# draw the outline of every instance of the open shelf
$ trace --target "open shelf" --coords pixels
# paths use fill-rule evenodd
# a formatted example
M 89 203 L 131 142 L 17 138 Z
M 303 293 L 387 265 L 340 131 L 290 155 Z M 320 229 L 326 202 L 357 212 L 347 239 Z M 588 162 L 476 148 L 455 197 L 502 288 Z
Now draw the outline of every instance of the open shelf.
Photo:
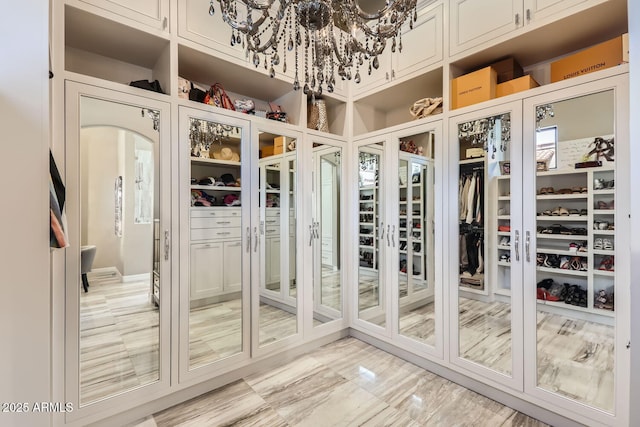
M 362 97 L 354 102 L 353 115 L 353 125 L 354 135 L 360 135 L 390 127 L 396 125 L 412 121 L 413 117 L 408 111 L 415 101 L 427 97 L 443 97 L 443 71 L 441 67 L 409 80 L 397 84 L 367 96 Z
M 170 93 L 170 45 L 169 40 L 67 5 L 65 9 L 65 70 L 127 85 L 132 81 L 142 80 L 159 81 L 164 93 Z

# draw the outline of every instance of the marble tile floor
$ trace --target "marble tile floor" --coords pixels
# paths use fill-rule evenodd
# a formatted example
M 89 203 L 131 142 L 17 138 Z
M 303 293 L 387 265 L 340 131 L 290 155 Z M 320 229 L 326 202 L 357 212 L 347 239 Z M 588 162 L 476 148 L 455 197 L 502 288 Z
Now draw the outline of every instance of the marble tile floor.
M 114 279 L 89 273 L 89 292 L 80 292 L 80 401 L 84 404 L 133 388 L 156 381 L 159 377 L 159 320 L 158 309 L 150 300 L 150 286 L 148 281 L 121 282 Z
M 286 365 L 247 377 L 226 386 L 160 412 L 134 425 L 138 427 L 191 426 L 308 426 L 314 427 L 369 426 L 518 426 L 541 427 L 545 424 L 491 400 L 354 338 L 349 337 L 329 344 L 309 353 Z

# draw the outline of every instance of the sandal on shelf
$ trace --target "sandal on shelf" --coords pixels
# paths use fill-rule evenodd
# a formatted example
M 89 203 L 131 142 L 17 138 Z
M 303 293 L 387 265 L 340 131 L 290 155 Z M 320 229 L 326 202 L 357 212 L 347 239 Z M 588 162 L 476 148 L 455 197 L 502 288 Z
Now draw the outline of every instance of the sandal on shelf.
M 567 270 L 572 269 L 572 260 L 567 256 L 562 256 L 560 260 L 560 268 L 563 269 Z
M 574 235 L 587 235 L 587 230 L 584 228 L 572 228 L 571 230 L 571 234 Z
M 593 189 L 596 190 L 600 190 L 604 188 L 604 182 L 606 182 L 602 179 L 594 179 Z
M 543 266 L 546 258 L 546 255 L 542 253 L 538 253 L 536 257 L 536 260 L 537 266 Z
M 603 239 L 601 238 L 597 238 L 594 240 L 593 249 L 598 250 L 602 250 L 603 248 Z
M 596 208 L 600 210 L 604 210 L 608 209 L 608 205 L 607 204 L 605 201 L 598 201 L 596 205 Z
M 598 269 L 600 270 L 607 271 L 613 271 L 614 269 L 614 257 L 612 256 L 605 256 L 601 261 L 600 265 Z
M 568 188 L 564 188 L 557 190 L 556 194 L 572 194 L 572 189 Z
M 578 194 L 582 192 L 582 187 L 576 186 L 577 187 L 572 187 L 572 189 L 571 189 L 573 194 Z
M 568 212 L 569 216 L 579 216 L 580 214 L 580 212 L 576 209 L 570 209 Z
M 588 214 L 588 213 L 587 209 L 581 209 L 580 211 L 580 215 L 583 216 L 589 215 Z
M 603 238 L 602 241 L 603 242 L 602 249 L 607 250 L 612 250 L 614 249 L 612 240 L 608 238 Z

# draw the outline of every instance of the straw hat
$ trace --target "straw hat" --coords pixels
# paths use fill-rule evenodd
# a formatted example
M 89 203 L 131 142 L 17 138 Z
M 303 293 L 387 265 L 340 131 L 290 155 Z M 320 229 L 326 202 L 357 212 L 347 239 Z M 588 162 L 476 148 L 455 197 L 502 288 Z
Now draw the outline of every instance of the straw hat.
M 215 159 L 220 160 L 224 160 L 238 162 L 240 159 L 238 153 L 233 152 L 230 148 L 226 147 L 225 147 L 220 150 L 221 151 L 216 151 L 212 152 L 214 160 Z

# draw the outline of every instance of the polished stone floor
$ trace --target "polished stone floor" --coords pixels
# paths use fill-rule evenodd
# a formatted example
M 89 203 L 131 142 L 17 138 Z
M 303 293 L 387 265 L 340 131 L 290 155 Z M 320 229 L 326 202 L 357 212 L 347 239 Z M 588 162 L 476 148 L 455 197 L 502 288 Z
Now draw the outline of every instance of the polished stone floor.
M 81 295 L 80 356 L 81 402 L 86 403 L 155 381 L 158 377 L 158 310 L 149 300 L 149 286 L 144 282 L 120 283 L 93 279 L 89 293 Z M 540 387 L 606 410 L 613 409 L 614 327 L 547 313 L 538 312 L 538 382 Z M 472 299 L 462 298 L 460 306 L 460 353 L 463 357 L 501 372 L 509 372 L 511 367 L 510 328 L 510 310 L 508 304 L 498 302 L 486 303 Z M 190 318 L 190 354 L 192 366 L 198 366 L 241 351 L 241 301 L 237 299 L 192 310 Z M 265 345 L 295 333 L 297 325 L 296 317 L 288 312 L 266 304 L 260 304 L 260 344 Z M 433 303 L 402 311 L 398 324 L 402 334 L 430 344 L 435 340 Z
M 345 338 L 320 348 L 292 362 L 269 371 L 249 376 L 224 387 L 158 413 L 139 423 L 138 427 L 169 426 L 307 426 L 313 427 L 370 426 L 545 426 L 540 422 L 491 400 L 354 338 Z
M 84 404 L 156 381 L 159 377 L 159 313 L 157 307 L 150 301 L 150 286 L 148 280 L 125 282 L 89 273 L 90 286 L 88 293 L 80 291 L 80 402 Z

